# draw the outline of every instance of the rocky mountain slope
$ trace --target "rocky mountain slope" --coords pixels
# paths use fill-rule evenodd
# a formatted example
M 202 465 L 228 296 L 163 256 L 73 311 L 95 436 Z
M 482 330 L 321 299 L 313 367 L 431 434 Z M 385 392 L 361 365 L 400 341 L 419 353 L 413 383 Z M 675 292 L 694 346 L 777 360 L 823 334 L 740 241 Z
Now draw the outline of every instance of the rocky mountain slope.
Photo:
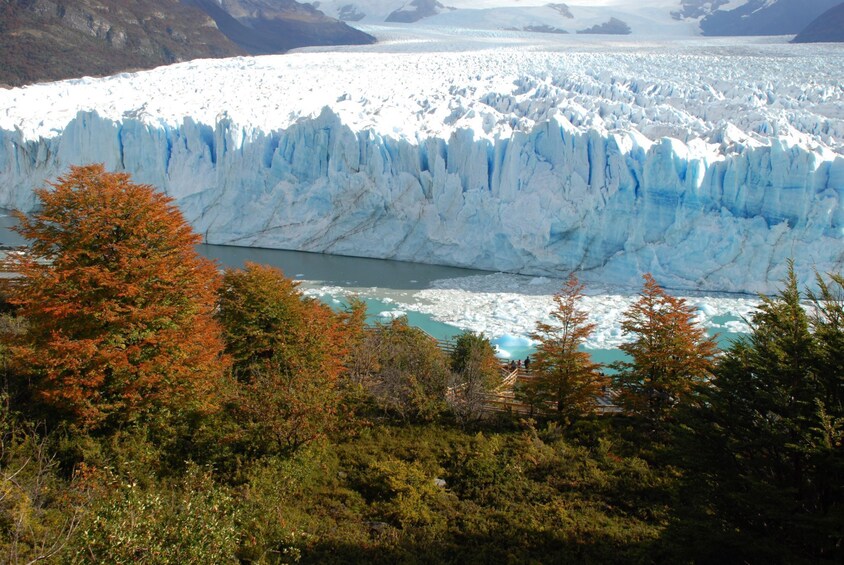
M 781 35 L 796 34 L 825 11 L 839 4 L 842 0 L 750 0 L 735 9 L 726 9 L 726 6 L 719 11 L 712 13 L 701 20 L 700 26 L 704 35 L 715 36 L 768 35 Z
M 213 18 L 220 30 L 231 40 L 249 54 L 257 55 L 283 52 L 296 47 L 350 44 L 366 44 L 375 42 L 373 37 L 324 14 L 309 4 L 301 4 L 293 0 L 181 0 L 186 4 L 196 6 Z
M 223 57 L 246 53 L 218 30 L 212 19 L 194 7 L 184 5 L 177 0 L 78 0 L 71 2 L 56 0 L 5 0 L 0 3 L 0 83 L 13 86 L 48 80 L 64 79 L 86 75 L 106 75 L 129 69 L 148 68 L 194 58 Z
M 251 54 L 280 53 L 300 46 L 372 43 L 374 38 L 323 14 L 311 6 L 299 4 L 291 0 L 0 0 L 0 85 L 16 86 L 38 82 L 93 75 L 107 75 L 122 71 L 148 68 L 196 58 L 212 58 Z
M 840 42 L 844 42 L 844 2 L 827 11 L 812 22 L 793 39 L 794 43 Z

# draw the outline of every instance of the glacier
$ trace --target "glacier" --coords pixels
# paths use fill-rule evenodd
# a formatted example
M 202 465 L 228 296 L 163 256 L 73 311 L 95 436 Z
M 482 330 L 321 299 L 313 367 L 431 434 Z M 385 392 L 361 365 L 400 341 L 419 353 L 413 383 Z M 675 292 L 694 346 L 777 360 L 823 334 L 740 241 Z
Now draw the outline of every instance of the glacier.
M 840 272 L 844 263 L 844 48 L 835 45 L 793 46 L 775 38 L 663 41 L 554 37 L 523 33 L 499 33 L 372 27 L 382 43 L 372 46 L 305 50 L 287 55 L 198 61 L 100 79 L 87 78 L 0 91 L 0 207 L 32 211 L 36 203 L 32 190 L 63 173 L 70 164 L 98 162 L 165 190 L 208 243 L 287 249 L 471 267 L 495 271 L 561 277 L 575 270 L 583 280 L 637 286 L 644 271 L 670 288 L 769 293 L 782 279 L 787 259 L 794 258 L 802 280 L 810 283 L 814 272 Z

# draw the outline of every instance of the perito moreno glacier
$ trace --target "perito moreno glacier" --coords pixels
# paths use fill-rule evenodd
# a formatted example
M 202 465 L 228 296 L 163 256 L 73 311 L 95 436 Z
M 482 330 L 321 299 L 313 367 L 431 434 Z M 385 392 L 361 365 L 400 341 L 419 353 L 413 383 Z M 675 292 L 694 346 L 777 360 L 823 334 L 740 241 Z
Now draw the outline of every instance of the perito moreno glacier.
M 35 204 L 32 190 L 78 163 L 99 162 L 161 188 L 175 198 L 186 217 L 209 243 L 279 248 L 462 266 L 518 273 L 561 276 L 575 270 L 586 280 L 638 285 L 640 273 L 651 272 L 665 285 L 687 289 L 768 292 L 782 279 L 786 260 L 793 257 L 805 282 L 815 271 L 842 271 L 844 253 L 844 46 L 789 46 L 784 38 L 643 40 L 571 37 L 495 32 L 447 37 L 444 29 L 403 31 L 378 27 L 379 45 L 251 58 L 195 61 L 135 74 L 60 82 L 0 91 L 0 206 L 30 211 Z

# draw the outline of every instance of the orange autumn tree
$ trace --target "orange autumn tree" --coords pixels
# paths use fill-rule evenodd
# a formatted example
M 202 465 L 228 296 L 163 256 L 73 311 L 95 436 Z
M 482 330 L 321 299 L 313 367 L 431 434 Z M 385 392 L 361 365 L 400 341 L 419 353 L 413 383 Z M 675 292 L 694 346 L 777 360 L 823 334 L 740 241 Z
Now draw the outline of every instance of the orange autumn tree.
M 295 282 L 286 277 L 279 269 L 248 262 L 243 270 L 229 269 L 224 273 L 217 316 L 224 330 L 227 351 L 232 357 L 234 374 L 238 382 L 238 392 L 234 404 L 235 413 L 246 433 L 246 442 L 254 448 L 270 452 L 288 452 L 329 432 L 336 423 L 340 393 L 339 378 L 344 369 L 343 364 L 347 342 L 345 319 L 317 300 L 304 297 Z
M 214 387 L 223 373 L 222 344 L 219 328 L 213 318 L 219 276 L 213 263 L 199 256 L 193 246 L 200 241 L 169 198 L 147 185 L 132 183 L 128 174 L 106 172 L 101 164 L 73 167 L 50 188 L 34 191 L 40 202 L 39 212 L 30 217 L 19 213 L 16 231 L 31 242 L 28 252 L 11 257 L 11 267 L 23 276 L 10 288 L 10 298 L 28 322 L 28 331 L 13 344 L 12 353 L 19 372 L 29 377 L 35 397 L 66 418 L 84 427 L 97 428 L 129 422 L 160 409 L 177 408 L 184 410 L 208 408 Z
M 624 314 L 621 326 L 625 333 L 633 338 L 631 342 L 621 345 L 620 349 L 628 355 L 631 360 L 614 363 L 618 372 L 613 379 L 619 392 L 619 402 L 630 411 L 643 417 L 656 427 L 671 416 L 677 406 L 688 400 L 698 385 L 711 377 L 717 348 L 715 342 L 707 336 L 705 329 L 694 322 L 695 310 L 682 299 L 667 294 L 650 274 L 645 274 L 643 287 L 638 299 Z
M 552 323 L 538 322 L 536 331 L 531 337 L 539 342 L 532 367 L 536 377 L 535 385 L 541 399 L 552 402 L 559 419 L 570 422 L 574 419 L 594 411 L 597 406 L 597 400 L 609 380 L 600 372 L 601 365 L 593 362 L 590 355 L 580 349 L 596 326 L 588 321 L 588 314 L 578 307 L 585 286 L 572 274 L 559 293 L 554 296 L 555 309 L 551 313 Z

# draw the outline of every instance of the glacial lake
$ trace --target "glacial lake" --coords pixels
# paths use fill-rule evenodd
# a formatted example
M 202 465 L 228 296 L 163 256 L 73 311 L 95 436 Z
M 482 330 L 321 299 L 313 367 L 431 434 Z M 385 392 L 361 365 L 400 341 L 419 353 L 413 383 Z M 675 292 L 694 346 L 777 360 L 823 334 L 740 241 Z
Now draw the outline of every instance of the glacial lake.
M 368 305 L 369 321 L 386 321 L 395 316 L 406 315 L 410 323 L 441 339 L 452 338 L 467 329 L 484 333 L 497 345 L 502 357 L 523 358 L 534 350 L 528 338 L 538 319 L 545 319 L 552 306 L 552 296 L 562 285 L 562 280 L 433 265 L 292 251 L 210 245 L 200 245 L 199 252 L 226 267 L 241 267 L 247 260 L 280 268 L 287 276 L 299 281 L 304 292 L 339 308 L 348 294 L 359 295 Z M 599 328 L 586 347 L 597 362 L 609 363 L 623 357 L 617 346 L 624 340 L 620 328 L 621 312 L 637 298 L 635 289 L 621 290 L 592 289 L 587 288 L 583 305 Z M 716 296 L 699 295 L 686 298 L 698 308 L 700 320 L 723 346 L 747 329 L 741 318 L 747 317 L 757 302 L 756 297 Z
M 552 296 L 563 285 L 561 280 L 424 264 L 293 251 L 203 244 L 198 246 L 199 252 L 218 262 L 221 267 L 240 267 L 248 261 L 274 266 L 299 282 L 304 293 L 318 298 L 335 308 L 341 308 L 348 294 L 354 294 L 366 301 L 370 322 L 386 321 L 396 316 L 406 315 L 409 322 L 439 339 L 449 339 L 468 329 L 483 333 L 492 339 L 503 358 L 523 358 L 534 350 L 529 337 L 539 319 L 545 320 L 553 305 Z M 623 357 L 617 348 L 624 338 L 620 328 L 621 312 L 636 299 L 637 289 L 615 289 L 604 286 L 596 288 L 589 285 L 583 306 L 597 327 L 586 348 L 597 362 L 609 363 Z M 697 308 L 699 321 L 724 345 L 747 329 L 744 321 L 758 302 L 755 297 L 728 295 L 723 296 L 693 295 L 686 299 Z M 14 224 L 13 217 L 0 216 L 0 245 L 23 245 L 23 239 L 8 228 Z

